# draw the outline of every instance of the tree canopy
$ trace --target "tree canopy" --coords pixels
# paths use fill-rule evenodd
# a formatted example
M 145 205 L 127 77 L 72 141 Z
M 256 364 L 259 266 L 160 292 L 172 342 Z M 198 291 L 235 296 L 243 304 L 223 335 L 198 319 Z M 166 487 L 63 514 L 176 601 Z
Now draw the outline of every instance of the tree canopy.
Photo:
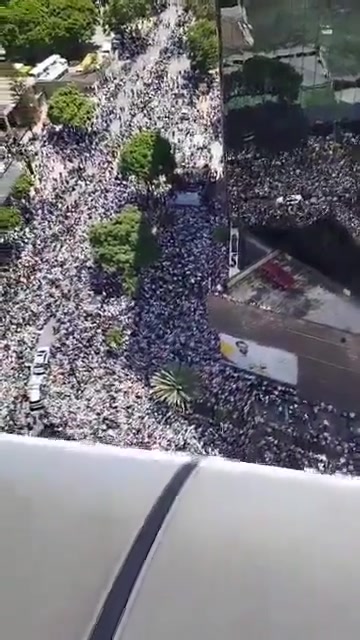
M 16 181 L 11 191 L 11 195 L 16 199 L 20 201 L 26 198 L 30 195 L 30 191 L 34 184 L 34 179 L 32 175 L 28 171 L 24 171 L 19 177 Z
M 138 20 L 148 17 L 152 11 L 153 4 L 152 0 L 109 0 L 109 1 L 105 8 L 103 18 L 103 23 L 106 30 L 115 34 L 121 32 L 127 25 L 131 25 Z
M 215 0 L 186 0 L 184 5 L 186 11 L 191 11 L 196 18 L 204 18 L 215 19 Z
M 94 34 L 98 18 L 98 11 L 93 0 L 10 0 L 4 10 L 2 36 L 1 41 L 10 59 L 19 59 L 33 63 L 43 59 L 54 52 L 70 57 L 72 53 L 91 40 Z
M 176 166 L 175 160 L 170 143 L 167 139 L 163 138 L 158 131 L 147 130 L 137 133 L 122 147 L 120 156 L 119 169 L 124 176 L 134 176 L 139 180 L 147 184 L 151 182 L 162 175 L 167 176 L 173 172 Z
M 263 56 L 254 56 L 246 60 L 243 67 L 243 81 L 246 91 L 252 94 L 258 94 L 262 95 L 269 94 L 276 96 L 281 100 L 292 102 L 297 100 L 302 80 L 302 76 L 291 65 L 279 60 Z
M 156 261 L 159 255 L 159 250 L 156 239 L 152 233 L 150 226 L 144 218 L 142 212 L 134 206 L 126 206 L 118 216 L 111 221 L 98 223 L 92 226 L 90 230 L 89 238 L 95 260 L 104 270 L 110 273 L 118 273 L 122 278 L 124 288 L 127 293 L 133 293 L 136 287 L 137 277 L 141 269 Z
M 84 129 L 90 125 L 95 113 L 95 103 L 89 98 L 79 91 L 75 85 L 68 85 L 58 89 L 52 96 L 49 102 L 48 116 L 52 124 Z
M 22 218 L 20 213 L 15 207 L 10 207 L 2 206 L 0 209 L 0 234 L 11 232 L 15 230 L 20 227 L 22 222 Z
M 206 74 L 212 69 L 218 66 L 219 62 L 218 51 L 218 36 L 215 22 L 206 18 L 198 20 L 188 28 L 187 35 L 187 43 L 190 61 L 193 69 L 202 74 Z

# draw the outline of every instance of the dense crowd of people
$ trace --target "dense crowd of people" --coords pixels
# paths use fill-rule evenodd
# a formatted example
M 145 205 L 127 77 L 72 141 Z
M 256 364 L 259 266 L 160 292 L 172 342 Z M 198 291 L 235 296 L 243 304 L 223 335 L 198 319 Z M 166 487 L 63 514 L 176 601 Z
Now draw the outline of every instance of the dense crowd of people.
M 206 302 L 210 287 L 219 294 L 227 280 L 227 250 L 214 241 L 213 228 L 225 223 L 225 213 L 215 194 L 199 206 L 185 206 L 174 209 L 170 226 L 158 224 L 161 259 L 144 271 L 139 292 L 134 302 L 100 282 L 93 263 L 88 237 L 92 223 L 109 219 L 127 203 L 136 202 L 156 226 L 165 200 L 160 192 L 147 200 L 133 180 L 123 180 L 116 170 L 114 149 L 141 128 L 158 128 L 173 144 L 179 169 L 190 174 L 214 161 L 211 150 L 218 136 L 219 108 L 219 88 L 215 79 L 207 95 L 199 97 L 183 49 L 183 37 L 187 19 L 176 7 L 170 7 L 161 14 L 148 41 L 147 53 L 132 52 L 130 61 L 113 64 L 96 90 L 97 116 L 93 130 L 87 135 L 47 127 L 35 145 L 38 185 L 32 201 L 33 219 L 25 233 L 20 256 L 2 284 L 6 310 L 1 348 L 4 355 L 0 375 L 1 410 L 0 419 L 4 431 L 24 433 L 42 429 L 42 435 L 155 449 L 187 451 L 197 454 L 212 454 L 256 462 L 331 472 L 360 473 L 354 429 L 357 417 L 350 413 L 339 416 L 333 407 L 313 406 L 297 397 L 295 390 L 283 388 L 227 365 L 220 353 L 218 336 L 209 325 Z M 204 400 L 200 412 L 183 415 L 153 400 L 148 391 L 151 375 L 174 360 L 195 366 L 201 376 Z M 45 408 L 36 418 L 29 411 L 27 388 L 30 367 L 41 331 L 51 324 L 53 333 Z M 119 353 L 110 356 L 105 339 L 108 328 L 121 327 L 126 338 Z M 253 178 L 244 172 L 246 184 Z
M 248 226 L 267 225 L 274 227 L 282 225 L 304 226 L 322 218 L 334 219 L 343 225 L 354 238 L 360 236 L 359 210 L 359 189 L 360 165 L 356 160 L 359 150 L 360 138 L 350 133 L 343 133 L 340 143 L 333 135 L 324 137 L 310 135 L 304 142 L 294 149 L 275 153 L 257 149 L 253 144 L 245 144 L 242 150 L 229 155 L 228 169 L 230 201 L 232 210 L 237 213 Z M 241 180 L 241 188 L 239 188 L 239 176 Z

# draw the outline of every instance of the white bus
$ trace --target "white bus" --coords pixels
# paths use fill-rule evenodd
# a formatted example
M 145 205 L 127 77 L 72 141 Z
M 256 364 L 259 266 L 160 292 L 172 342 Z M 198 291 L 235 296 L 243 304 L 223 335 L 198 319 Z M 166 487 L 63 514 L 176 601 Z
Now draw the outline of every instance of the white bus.
M 61 77 L 68 69 L 69 65 L 66 59 L 61 57 L 59 54 L 53 54 L 37 65 L 32 69 L 29 75 L 33 77 L 38 80 L 55 80 Z

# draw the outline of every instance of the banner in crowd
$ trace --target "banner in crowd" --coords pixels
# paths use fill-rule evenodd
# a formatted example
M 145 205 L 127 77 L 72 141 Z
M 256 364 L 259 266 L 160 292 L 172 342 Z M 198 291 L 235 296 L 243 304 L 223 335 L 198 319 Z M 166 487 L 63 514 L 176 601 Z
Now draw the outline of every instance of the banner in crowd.
M 268 347 L 249 340 L 244 340 L 225 334 L 220 334 L 220 346 L 222 355 L 231 363 L 241 369 L 290 385 L 296 386 L 298 379 L 298 357 L 293 353 L 272 347 Z

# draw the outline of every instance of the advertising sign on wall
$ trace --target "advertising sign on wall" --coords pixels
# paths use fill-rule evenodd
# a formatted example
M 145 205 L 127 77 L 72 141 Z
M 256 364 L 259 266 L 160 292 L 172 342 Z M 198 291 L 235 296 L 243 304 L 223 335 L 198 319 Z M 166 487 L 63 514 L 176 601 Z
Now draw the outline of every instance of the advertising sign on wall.
M 222 354 L 227 360 L 238 367 L 251 373 L 255 373 L 289 385 L 297 385 L 298 377 L 298 357 L 293 353 L 272 347 L 268 347 L 249 340 L 244 340 L 225 334 L 220 334 L 220 346 Z

